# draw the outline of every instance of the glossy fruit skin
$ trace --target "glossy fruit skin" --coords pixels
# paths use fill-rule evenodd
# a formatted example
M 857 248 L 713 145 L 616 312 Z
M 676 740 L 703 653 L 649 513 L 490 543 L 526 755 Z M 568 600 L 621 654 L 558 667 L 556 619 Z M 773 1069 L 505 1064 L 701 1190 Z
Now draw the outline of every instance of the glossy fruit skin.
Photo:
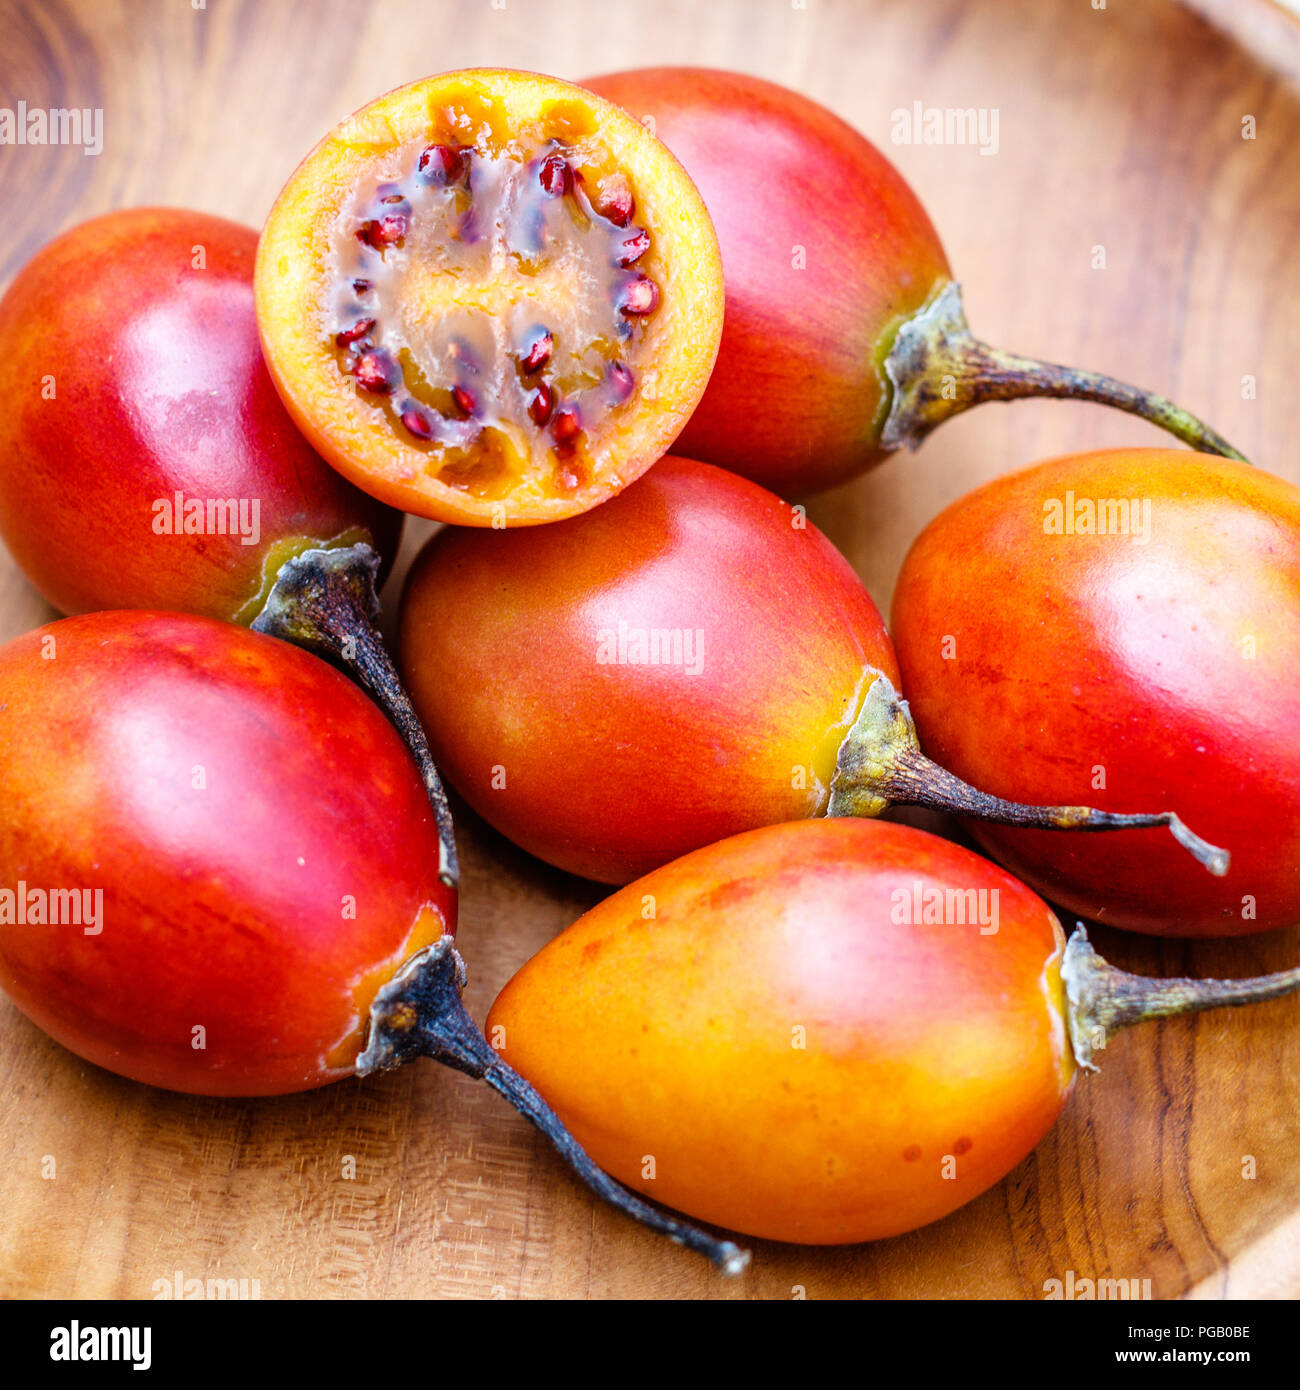
M 823 813 L 840 743 L 855 719 L 873 673 L 899 674 L 881 616 L 847 561 L 796 511 L 754 484 L 710 465 L 669 457 L 612 501 L 582 516 L 544 528 L 497 531 L 443 530 L 426 544 L 408 578 L 399 630 L 403 676 L 442 772 L 480 815 L 529 852 L 568 871 L 620 884 L 689 850 L 746 829 Z M 677 631 L 682 642 L 677 663 L 633 663 L 632 632 Z M 619 648 L 620 622 L 630 642 Z
M 591 92 L 542 74 L 500 68 L 478 68 L 440 73 L 396 89 L 352 113 L 310 151 L 277 198 L 262 232 L 256 273 L 258 316 L 266 357 L 277 386 L 297 424 L 331 464 L 368 493 L 405 511 L 443 522 L 479 527 L 539 525 L 574 515 L 604 501 L 653 465 L 668 450 L 706 388 L 721 336 L 724 294 L 718 246 L 704 202 L 676 159 L 637 122 Z M 387 428 L 375 428 L 371 407 L 358 401 L 354 385 L 339 373 L 330 336 L 322 330 L 321 304 L 336 283 L 337 267 L 325 231 L 343 212 L 355 186 L 381 162 L 428 136 L 432 117 L 468 99 L 487 104 L 503 124 L 500 143 L 563 112 L 566 123 L 590 124 L 636 186 L 636 215 L 651 233 L 651 247 L 636 266 L 651 273 L 664 295 L 644 338 L 655 383 L 617 418 L 593 433 L 594 476 L 558 491 L 530 476 L 500 496 L 480 495 L 432 476 L 431 456 Z M 577 417 L 560 410 L 549 428 L 557 442 L 571 442 Z M 560 419 L 570 426 L 567 441 L 555 425 Z
M 766 827 L 699 850 L 620 890 L 547 945 L 507 984 L 490 1012 L 487 1029 L 508 1062 L 533 1082 L 596 1161 L 624 1183 L 695 1218 L 758 1237 L 810 1244 L 848 1243 L 891 1236 L 937 1220 L 998 1181 L 1041 1140 L 1067 1099 L 1076 1067 L 1067 1039 L 1059 966 L 1064 937 L 1049 907 L 1025 886 L 969 851 L 910 827 L 872 820 L 818 820 Z M 997 892 L 997 931 L 982 935 L 980 925 L 900 922 L 916 886 Z M 654 1158 L 655 1177 L 645 1178 L 646 1155 Z
M 1050 461 L 986 485 L 954 504 L 925 529 L 904 562 L 893 603 L 892 627 L 906 691 L 923 745 L 934 760 L 993 794 L 1034 802 L 1086 802 L 1109 810 L 1170 809 L 1233 857 L 1222 880 L 1195 871 L 1177 845 L 1159 830 L 1080 836 L 971 823 L 969 828 L 989 853 L 1067 909 L 1121 927 L 1166 936 L 1231 936 L 1292 924 L 1300 919 L 1300 655 L 1300 489 L 1259 469 L 1184 451 L 1129 449 L 1075 455 Z M 1071 492 L 1078 499 L 1149 499 L 1150 542 L 1136 545 L 1128 535 L 1047 534 L 1045 502 Z
M 403 519 L 339 477 L 301 437 L 281 403 L 262 359 L 252 295 L 256 232 L 221 218 L 176 209 L 140 207 L 84 222 L 47 245 L 23 268 L 0 302 L 0 359 L 6 364 L 0 414 L 0 533 L 23 571 L 49 602 L 67 614 L 111 608 L 160 608 L 249 621 L 284 543 L 307 540 L 321 544 L 347 534 L 369 540 L 387 564 L 395 554 Z M 155 502 L 173 503 L 177 491 L 187 499 L 235 499 L 257 504 L 257 544 L 245 544 L 240 534 L 167 534 L 155 529 L 168 519 Z
M 583 83 L 642 119 L 653 117 L 655 133 L 679 158 L 703 195 L 721 246 L 726 297 L 722 341 L 707 391 L 674 446 L 676 452 L 729 468 L 783 495 L 796 496 L 844 481 L 886 457 L 878 442 L 888 405 L 881 367 L 899 321 L 920 309 L 951 278 L 942 246 L 924 209 L 896 169 L 870 142 L 826 108 L 791 90 L 748 75 L 689 67 L 662 67 L 603 75 Z
M 372 994 L 415 949 L 455 929 L 456 898 L 439 880 L 439 844 L 422 782 L 396 731 L 362 693 L 324 662 L 281 641 L 209 619 L 173 614 L 104 612 L 64 620 L 26 634 L 0 649 L 0 795 L 7 812 L 0 830 L 0 888 L 103 889 L 101 930 L 0 921 L 0 984 L 29 1019 L 75 1053 L 114 1072 L 167 1089 L 210 1095 L 265 1095 L 312 1088 L 351 1074 Z

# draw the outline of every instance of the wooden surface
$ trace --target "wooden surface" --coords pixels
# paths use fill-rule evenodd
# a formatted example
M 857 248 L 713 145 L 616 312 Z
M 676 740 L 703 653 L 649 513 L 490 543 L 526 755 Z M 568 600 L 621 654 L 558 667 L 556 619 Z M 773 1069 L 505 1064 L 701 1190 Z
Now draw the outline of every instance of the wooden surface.
M 1258 463 L 1300 481 L 1300 463 L 1289 428 L 1300 334 L 1300 102 L 1286 75 L 1300 71 L 1294 23 L 1268 2 L 1113 0 L 1100 12 L 1082 0 L 807 0 L 718 0 L 617 6 L 606 0 L 374 0 L 208 0 L 204 10 L 177 0 L 0 0 L 0 105 L 103 107 L 106 149 L 97 159 L 73 149 L 0 148 L 0 281 L 61 228 L 112 207 L 152 202 L 184 203 L 258 224 L 294 163 L 336 119 L 390 87 L 443 68 L 480 64 L 541 68 L 568 77 L 654 62 L 696 62 L 749 69 L 822 99 L 887 149 L 919 192 L 944 237 L 976 331 L 1002 346 L 1104 370 L 1167 393 L 1210 420 Z M 873 1246 L 820 1250 L 755 1243 L 753 1271 L 735 1282 L 595 1205 L 494 1093 L 429 1064 L 291 1099 L 233 1103 L 154 1092 L 81 1063 L 0 1002 L 0 1294 L 151 1297 L 156 1279 L 257 1279 L 262 1296 L 793 1297 L 1039 1297 L 1052 1276 L 1148 1278 L 1155 1297 L 1300 1294 L 1300 1011 L 1293 1002 L 1153 1027 L 1121 1038 L 1037 1151 L 995 1190 L 935 1227 Z M 1052 453 L 1107 444 L 1160 442 L 1153 429 L 1095 407 L 1045 402 L 990 407 L 945 426 L 922 450 L 816 502 L 811 513 L 850 557 L 883 606 L 908 543 L 931 515 L 977 482 Z M 528 860 L 459 807 L 465 873 L 461 943 L 472 969 L 468 1002 L 478 1018 L 512 970 L 601 893 Z M 1173 946 L 1098 931 L 1101 947 L 1122 964 L 1149 972 L 1251 974 L 1300 960 L 1300 933 L 1229 945 Z M 890 111 L 914 103 L 999 109 L 1000 150 L 889 145 Z M 54 616 L 0 554 L 0 639 Z M 1231 9 L 1236 39 L 1203 17 Z M 1242 399 L 1242 376 L 1256 377 L 1257 399 Z M 1240 138 L 1245 115 L 1256 117 L 1257 139 Z

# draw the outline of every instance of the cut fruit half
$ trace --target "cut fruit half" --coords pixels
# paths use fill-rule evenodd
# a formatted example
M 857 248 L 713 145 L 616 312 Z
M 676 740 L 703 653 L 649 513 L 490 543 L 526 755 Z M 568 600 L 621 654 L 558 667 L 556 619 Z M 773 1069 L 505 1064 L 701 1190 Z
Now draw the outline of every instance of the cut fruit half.
M 719 344 L 723 301 L 721 259 L 707 210 L 685 171 L 647 129 L 603 98 L 555 79 L 523 72 L 480 69 L 439 75 L 389 93 L 344 121 L 311 152 L 280 193 L 261 237 L 256 272 L 257 315 L 268 366 L 287 407 L 316 449 L 359 488 L 407 512 L 467 525 L 537 524 L 575 515 L 614 495 L 664 455 L 703 394 Z

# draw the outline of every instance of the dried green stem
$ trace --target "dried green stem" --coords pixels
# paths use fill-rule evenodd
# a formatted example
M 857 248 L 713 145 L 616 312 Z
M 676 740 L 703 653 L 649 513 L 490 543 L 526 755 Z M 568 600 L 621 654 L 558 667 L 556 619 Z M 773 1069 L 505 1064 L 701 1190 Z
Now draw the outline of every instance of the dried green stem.
M 1212 874 L 1223 877 L 1230 864 L 1230 854 L 1195 835 L 1173 812 L 1143 813 L 1112 813 L 1084 806 L 1037 806 L 1007 801 L 973 788 L 923 755 L 907 705 L 884 674 L 877 673 L 867 692 L 861 712 L 840 748 L 827 813 L 831 816 L 877 816 L 890 804 L 912 804 L 1011 825 L 1050 829 L 1097 831 L 1162 826 Z
M 449 806 L 425 734 L 393 662 L 374 623 L 379 611 L 376 583 L 380 562 L 378 554 L 366 543 L 349 546 L 307 550 L 286 562 L 252 628 L 315 651 L 340 665 L 372 695 L 402 736 L 424 780 L 440 841 L 440 876 L 446 885 L 455 889 L 459 878 L 458 858 Z
M 450 936 L 414 956 L 378 994 L 371 1008 L 370 1038 L 357 1064 L 358 1075 L 366 1075 L 423 1056 L 488 1083 L 548 1138 L 573 1172 L 603 1200 L 649 1228 L 710 1259 L 724 1275 L 740 1274 L 749 1264 L 749 1253 L 657 1208 L 617 1183 L 593 1162 L 534 1087 L 500 1059 L 465 1010 L 461 996 L 465 980 L 464 966 Z
M 1092 1058 L 1114 1032 L 1140 1022 L 1224 1007 L 1238 1007 L 1278 998 L 1300 990 L 1300 967 L 1265 976 L 1234 980 L 1178 978 L 1161 979 L 1130 974 L 1109 964 L 1093 948 L 1081 922 L 1066 945 L 1062 968 L 1069 1006 L 1068 1023 L 1075 1056 L 1081 1066 L 1096 1071 Z
M 1097 402 L 1142 417 L 1197 450 L 1246 462 L 1245 457 L 1209 426 L 1164 397 L 1094 372 L 1052 364 L 997 349 L 975 338 L 967 325 L 959 285 L 950 281 L 930 303 L 900 326 L 883 368 L 892 388 L 891 408 L 882 429 L 881 443 L 887 449 L 914 448 L 941 422 L 982 402 L 1032 397 L 1070 398 Z

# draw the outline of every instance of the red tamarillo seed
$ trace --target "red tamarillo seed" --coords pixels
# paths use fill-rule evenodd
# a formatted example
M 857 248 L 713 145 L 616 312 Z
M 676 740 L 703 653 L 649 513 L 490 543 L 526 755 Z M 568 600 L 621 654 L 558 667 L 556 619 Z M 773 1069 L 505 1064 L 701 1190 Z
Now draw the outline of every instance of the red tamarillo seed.
M 548 385 L 541 383 L 529 398 L 528 411 L 530 417 L 539 428 L 545 426 L 551 417 L 554 404 L 554 394 Z
M 376 394 L 388 394 L 394 389 L 396 372 L 393 360 L 387 353 L 379 349 L 371 349 L 364 353 L 357 359 L 354 371 L 356 381 L 359 388 L 365 391 Z
M 418 162 L 418 171 L 429 183 L 450 184 L 459 180 L 467 167 L 465 156 L 460 149 L 446 144 L 432 144 L 423 151 Z
M 431 440 L 433 432 L 432 424 L 427 413 L 413 402 L 408 402 L 401 412 L 401 420 L 404 427 L 415 437 L 422 440 Z
M 581 420 L 577 406 L 570 405 L 562 408 L 555 414 L 551 427 L 552 436 L 558 445 L 567 445 L 572 443 L 581 432 Z
M 347 346 L 357 341 L 372 332 L 376 323 L 375 318 L 362 318 L 346 329 L 340 330 L 336 335 L 336 342 L 341 346 Z
M 536 330 L 536 334 L 521 360 L 522 371 L 530 374 L 539 370 L 550 360 L 555 342 L 550 332 L 543 327 Z
M 643 228 L 637 228 L 632 236 L 627 239 L 622 243 L 617 263 L 623 268 L 629 268 L 639 260 L 649 248 L 650 240 L 648 232 Z
M 602 198 L 597 208 L 598 212 L 606 219 L 618 227 L 626 227 L 635 213 L 635 199 L 629 186 L 623 181 L 602 190 Z
M 357 232 L 357 239 L 376 249 L 382 250 L 386 247 L 394 245 L 405 237 L 409 229 L 409 216 L 404 213 L 391 213 L 380 218 L 367 221 Z
M 573 190 L 573 169 L 562 155 L 554 154 L 544 159 L 539 172 L 539 180 L 544 190 L 552 196 L 564 196 Z
M 652 313 L 658 305 L 660 298 L 660 292 L 656 282 L 646 276 L 642 275 L 630 281 L 625 287 L 620 298 L 620 309 L 623 314 L 640 317 Z
M 607 372 L 607 379 L 612 387 L 613 397 L 616 401 L 621 402 L 629 398 L 634 388 L 635 382 L 633 374 L 628 366 L 620 361 L 614 361 L 610 366 Z

